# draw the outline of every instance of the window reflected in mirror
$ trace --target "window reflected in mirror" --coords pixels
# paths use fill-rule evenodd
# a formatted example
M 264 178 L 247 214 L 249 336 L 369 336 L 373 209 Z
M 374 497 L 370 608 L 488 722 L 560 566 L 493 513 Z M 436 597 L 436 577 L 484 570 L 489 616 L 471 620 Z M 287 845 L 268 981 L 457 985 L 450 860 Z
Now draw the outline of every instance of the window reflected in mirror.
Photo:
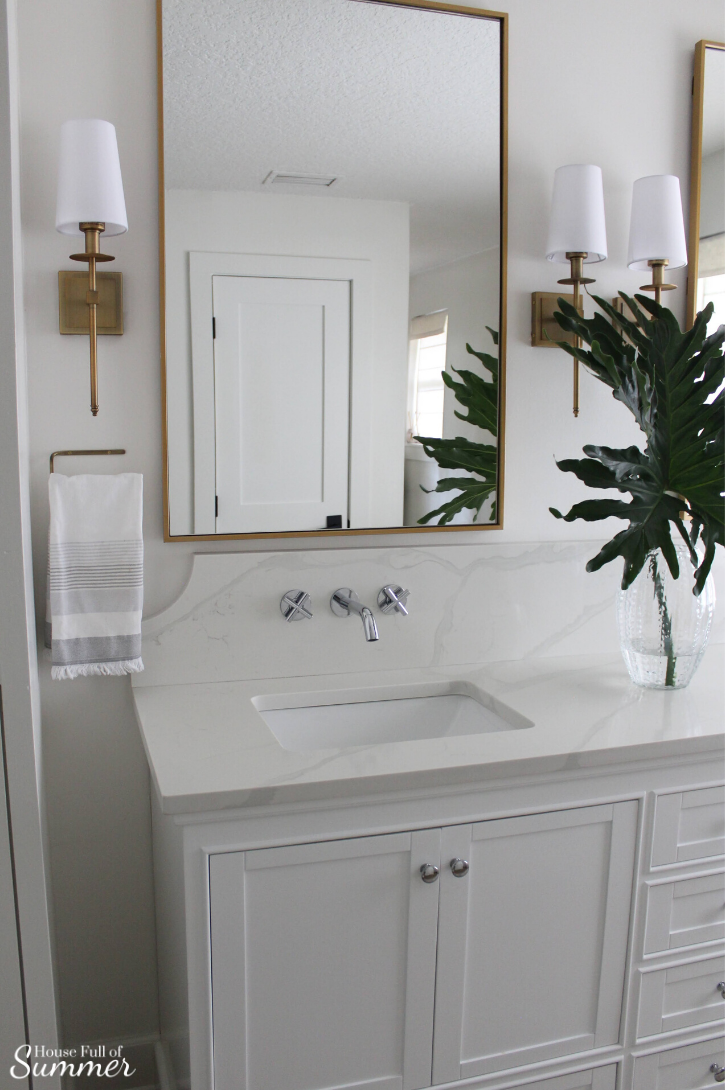
M 446 368 L 447 312 L 442 311 L 437 314 L 414 317 L 411 324 L 410 353 L 409 357 L 410 379 L 408 442 L 413 442 L 413 435 L 421 435 L 442 438 L 445 388 L 442 375 Z

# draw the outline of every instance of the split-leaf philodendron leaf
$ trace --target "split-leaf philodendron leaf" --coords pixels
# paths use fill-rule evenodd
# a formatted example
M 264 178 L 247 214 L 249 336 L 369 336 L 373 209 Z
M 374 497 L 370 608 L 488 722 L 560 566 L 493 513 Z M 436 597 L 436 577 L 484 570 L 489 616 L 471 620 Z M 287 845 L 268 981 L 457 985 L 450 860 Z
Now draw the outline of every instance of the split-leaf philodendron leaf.
M 413 436 L 423 446 L 427 456 L 433 459 L 444 469 L 462 469 L 477 475 L 476 477 L 456 476 L 439 479 L 436 488 L 424 491 L 445 492 L 455 490 L 460 494 L 418 520 L 422 525 L 440 516 L 437 524 L 442 526 L 451 522 L 456 514 L 467 508 L 475 511 L 474 523 L 477 519 L 482 505 L 495 492 L 497 485 L 497 446 L 478 443 L 462 437 L 447 439 Z M 466 415 L 455 410 L 455 417 L 487 431 L 497 438 L 498 412 L 498 360 L 493 356 L 475 351 L 466 343 L 467 352 L 477 358 L 492 377 L 492 381 L 485 381 L 480 375 L 468 370 L 452 370 L 462 380 L 457 383 L 449 372 L 442 372 L 442 380 L 467 411 Z M 493 339 L 498 346 L 498 333 L 486 326 Z M 492 519 L 496 518 L 494 501 Z
M 636 320 L 628 319 L 603 298 L 593 297 L 612 324 L 601 314 L 585 320 L 561 297 L 555 317 L 562 329 L 578 334 L 589 350 L 558 341 L 559 346 L 586 366 L 633 414 L 646 439 L 644 452 L 635 446 L 622 449 L 588 445 L 583 448 L 586 459 L 565 459 L 556 463 L 563 472 L 572 472 L 589 487 L 630 493 L 630 503 L 614 498 L 586 500 L 573 506 L 566 515 L 551 507 L 552 515 L 570 522 L 579 519 L 593 522 L 613 516 L 628 521 L 630 526 L 616 534 L 586 566 L 593 572 L 620 555 L 624 560 L 622 588 L 627 589 L 642 569 L 648 552 L 660 548 L 674 579 L 679 577 L 677 556 L 671 535 L 671 522 L 688 547 L 695 570 L 694 594 L 701 593 L 713 561 L 716 544 L 725 545 L 723 489 L 724 483 L 725 396 L 723 350 L 725 325 L 709 336 L 706 329 L 713 312 L 712 302 L 698 315 L 692 328 L 683 333 L 671 311 L 639 294 L 633 299 L 619 292 Z M 701 559 L 695 550 L 700 538 L 705 548 Z M 689 528 L 682 519 L 688 515 Z

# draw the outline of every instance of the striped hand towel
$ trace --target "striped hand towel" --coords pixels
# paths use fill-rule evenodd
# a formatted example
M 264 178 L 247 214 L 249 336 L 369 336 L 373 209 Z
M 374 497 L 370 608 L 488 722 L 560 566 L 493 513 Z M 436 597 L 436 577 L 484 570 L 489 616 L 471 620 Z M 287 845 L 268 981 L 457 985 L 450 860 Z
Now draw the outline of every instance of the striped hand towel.
M 72 477 L 52 472 L 49 478 L 50 518 L 46 644 L 52 651 L 52 679 L 60 680 L 92 675 L 120 675 L 143 670 L 141 655 L 141 624 L 143 593 L 142 474 L 130 473 L 111 475 L 80 474 Z

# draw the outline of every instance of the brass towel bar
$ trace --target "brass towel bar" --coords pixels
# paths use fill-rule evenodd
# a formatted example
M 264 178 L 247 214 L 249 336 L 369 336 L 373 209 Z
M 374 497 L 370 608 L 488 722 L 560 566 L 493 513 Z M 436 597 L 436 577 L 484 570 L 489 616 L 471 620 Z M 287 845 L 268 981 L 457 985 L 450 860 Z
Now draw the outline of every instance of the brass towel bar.
M 59 450 L 51 453 L 49 461 L 51 475 L 54 471 L 54 459 L 59 456 L 75 456 L 98 455 L 125 455 L 126 449 L 113 449 L 93 450 L 87 449 L 85 450 Z

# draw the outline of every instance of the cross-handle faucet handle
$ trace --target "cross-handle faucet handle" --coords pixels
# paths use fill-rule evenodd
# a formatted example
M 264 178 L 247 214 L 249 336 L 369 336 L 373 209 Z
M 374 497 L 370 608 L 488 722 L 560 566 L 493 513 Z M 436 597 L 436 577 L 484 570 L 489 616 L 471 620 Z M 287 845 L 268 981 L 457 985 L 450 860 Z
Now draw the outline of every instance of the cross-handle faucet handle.
M 310 595 L 306 592 L 294 589 L 286 592 L 280 600 L 280 609 L 284 618 L 287 622 L 291 622 L 306 619 L 312 619 L 313 615 L 311 607 L 311 602 Z
M 408 612 L 406 605 L 410 591 L 398 585 L 386 585 L 380 590 L 377 600 L 378 606 L 383 613 L 387 614 L 397 612 L 407 616 Z

